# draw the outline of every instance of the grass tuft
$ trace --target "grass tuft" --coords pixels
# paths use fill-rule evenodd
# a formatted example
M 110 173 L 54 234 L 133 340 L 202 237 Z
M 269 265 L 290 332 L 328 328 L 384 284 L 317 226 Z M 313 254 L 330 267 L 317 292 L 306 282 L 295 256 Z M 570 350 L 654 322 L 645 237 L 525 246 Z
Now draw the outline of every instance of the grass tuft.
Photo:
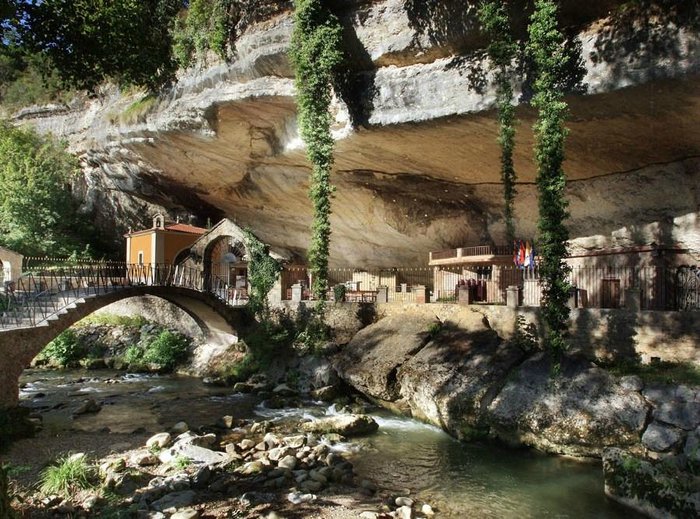
M 93 482 L 95 475 L 95 469 L 89 464 L 85 455 L 67 455 L 58 459 L 55 464 L 48 467 L 41 472 L 40 479 L 40 491 L 47 495 L 57 494 L 68 498 L 75 490 L 94 488 Z

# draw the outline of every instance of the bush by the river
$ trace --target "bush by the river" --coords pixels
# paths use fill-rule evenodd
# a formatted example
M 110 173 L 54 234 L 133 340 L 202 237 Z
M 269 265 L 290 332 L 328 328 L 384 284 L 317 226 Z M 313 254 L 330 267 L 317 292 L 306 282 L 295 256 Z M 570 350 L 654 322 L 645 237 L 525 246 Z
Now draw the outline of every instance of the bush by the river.
M 190 339 L 180 333 L 166 329 L 155 323 L 149 322 L 141 317 L 124 317 L 107 315 L 91 317 L 78 323 L 65 331 L 47 345 L 45 349 L 35 358 L 34 365 L 59 368 L 83 366 L 89 368 L 110 367 L 136 369 L 140 371 L 156 371 L 165 372 L 172 371 L 180 364 L 186 361 L 190 353 Z

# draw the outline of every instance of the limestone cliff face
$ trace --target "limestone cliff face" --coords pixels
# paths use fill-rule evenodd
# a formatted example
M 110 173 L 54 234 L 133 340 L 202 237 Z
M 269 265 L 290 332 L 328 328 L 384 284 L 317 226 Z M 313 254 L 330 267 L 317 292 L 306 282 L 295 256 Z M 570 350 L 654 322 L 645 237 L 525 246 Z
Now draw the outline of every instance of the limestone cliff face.
M 484 40 L 477 30 L 474 1 L 357 0 L 340 3 L 353 82 L 349 95 L 340 96 L 335 107 L 337 140 L 332 255 L 336 265 L 387 266 L 425 264 L 429 250 L 502 240 L 504 231 L 492 78 L 483 55 Z M 19 119 L 66 138 L 85 166 L 82 190 L 88 207 L 96 210 L 105 228 L 120 229 L 146 218 L 157 207 L 214 219 L 225 215 L 255 230 L 266 242 L 304 255 L 312 211 L 306 197 L 309 168 L 296 127 L 292 72 L 286 55 L 292 28 L 292 13 L 284 12 L 248 28 L 236 41 L 236 59 L 228 63 L 214 63 L 185 71 L 175 86 L 160 96 L 152 110 L 134 123 L 119 123 L 120 116 L 135 99 L 110 91 L 75 106 L 25 113 Z M 700 181 L 700 39 L 698 8 L 645 10 L 642 16 L 614 1 L 569 2 L 563 2 L 562 18 L 580 49 L 583 67 L 578 94 L 569 96 L 571 112 L 566 168 L 569 177 L 570 227 L 575 247 L 592 248 L 627 244 L 681 243 L 700 255 L 699 197 Z M 522 237 L 535 236 L 537 211 L 531 128 L 535 115 L 526 103 L 530 87 L 518 84 L 519 126 L 516 166 L 518 175 L 517 226 Z M 517 21 L 522 32 L 526 20 L 521 14 Z

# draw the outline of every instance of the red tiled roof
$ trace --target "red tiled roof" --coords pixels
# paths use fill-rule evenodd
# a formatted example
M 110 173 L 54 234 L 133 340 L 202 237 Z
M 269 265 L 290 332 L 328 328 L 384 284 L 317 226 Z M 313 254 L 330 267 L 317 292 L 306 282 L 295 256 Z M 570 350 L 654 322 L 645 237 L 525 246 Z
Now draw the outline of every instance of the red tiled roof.
M 186 224 L 180 223 L 165 225 L 165 230 L 195 234 L 201 235 L 207 232 L 207 229 Z

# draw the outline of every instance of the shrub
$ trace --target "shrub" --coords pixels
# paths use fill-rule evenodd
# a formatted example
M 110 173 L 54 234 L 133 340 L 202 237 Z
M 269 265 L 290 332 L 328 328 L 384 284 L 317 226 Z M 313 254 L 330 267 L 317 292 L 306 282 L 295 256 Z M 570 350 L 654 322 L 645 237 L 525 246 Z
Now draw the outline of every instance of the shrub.
M 335 285 L 333 289 L 334 297 L 335 302 L 341 302 L 345 301 L 346 287 L 344 284 L 337 284 L 339 285 Z
M 189 353 L 188 340 L 182 335 L 164 329 L 155 339 L 148 343 L 143 354 L 143 362 L 156 364 L 166 371 L 172 371 L 176 365 L 187 359 Z
M 242 382 L 246 380 L 251 376 L 259 371 L 260 365 L 251 353 L 247 353 L 238 363 L 227 366 L 222 372 L 221 377 L 229 384 L 233 384 L 237 382 Z
M 62 367 L 66 366 L 81 359 L 85 352 L 75 331 L 71 329 L 67 329 L 48 344 L 41 353 L 41 357 L 48 359 Z
M 45 494 L 58 494 L 69 498 L 71 493 L 77 490 L 92 488 L 95 474 L 94 468 L 89 464 L 85 455 L 76 454 L 78 455 L 68 455 L 58 459 L 54 465 L 50 466 L 43 470 L 40 476 L 40 491 Z
M 124 360 L 131 365 L 132 364 L 137 364 L 143 361 L 144 354 L 144 350 L 140 347 L 136 345 L 130 345 L 126 350 L 124 356 Z

